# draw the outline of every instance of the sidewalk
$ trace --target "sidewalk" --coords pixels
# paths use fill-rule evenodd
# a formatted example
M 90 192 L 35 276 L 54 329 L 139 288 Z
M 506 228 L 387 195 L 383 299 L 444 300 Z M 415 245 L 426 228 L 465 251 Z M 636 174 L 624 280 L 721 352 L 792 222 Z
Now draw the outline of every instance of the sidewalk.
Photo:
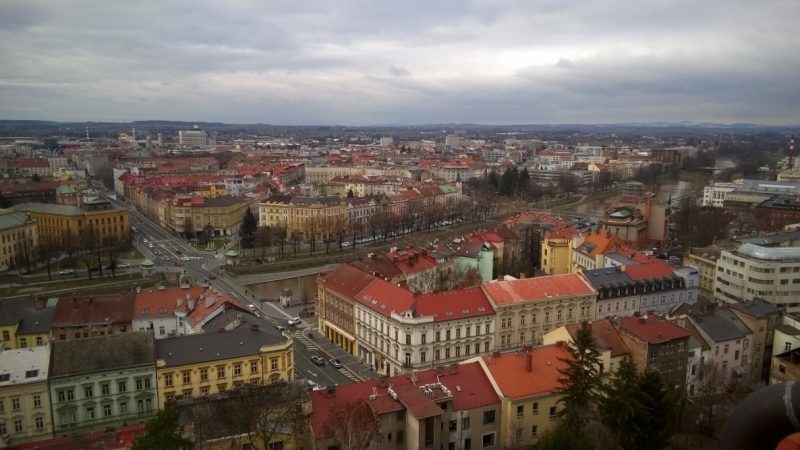
M 304 343 L 310 349 L 316 349 L 327 355 L 328 357 L 338 359 L 345 369 L 342 373 L 355 382 L 378 379 L 381 375 L 347 352 L 326 339 L 315 330 L 309 328 L 301 330 L 294 331 L 294 338 Z M 313 339 L 308 338 L 308 331 L 313 331 Z

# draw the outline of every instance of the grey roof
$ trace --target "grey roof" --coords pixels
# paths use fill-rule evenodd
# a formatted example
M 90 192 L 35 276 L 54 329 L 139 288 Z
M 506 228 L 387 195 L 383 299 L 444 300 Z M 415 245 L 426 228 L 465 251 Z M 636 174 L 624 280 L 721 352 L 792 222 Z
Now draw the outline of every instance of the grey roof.
M 800 335 L 800 330 L 794 327 L 789 325 L 782 324 L 776 326 L 775 330 L 791 336 L 796 336 Z
M 717 309 L 706 315 L 692 318 L 693 324 L 712 340 L 715 342 L 720 342 L 743 338 L 752 333 L 750 329 L 731 311 L 726 308 L 721 309 Z
M 756 298 L 751 301 L 748 301 L 730 304 L 730 308 L 737 310 L 760 319 L 780 315 L 781 309 L 774 305 L 764 300 Z
M 223 332 L 216 330 L 223 326 L 223 319 L 217 318 L 209 323 L 220 325 L 214 328 L 206 324 L 205 333 L 161 339 L 156 342 L 156 354 L 158 360 L 163 360 L 167 366 L 172 366 L 199 363 L 254 355 L 258 355 L 262 346 L 280 345 L 288 341 L 287 337 L 283 335 L 273 326 L 266 322 L 248 315 L 242 323 L 232 330 Z M 258 329 L 253 329 L 253 325 L 258 325 Z
M 310 206 L 318 204 L 325 206 L 331 206 L 340 204 L 342 200 L 339 196 L 333 195 L 326 196 L 311 197 L 305 196 L 295 196 L 291 199 L 290 203 L 294 205 L 305 206 Z
M 614 287 L 617 285 L 625 286 L 626 285 L 634 285 L 635 283 L 626 273 L 617 268 L 603 268 L 601 269 L 597 269 L 584 271 L 583 275 L 592 286 L 596 289 L 600 289 Z
M 793 241 L 800 240 L 800 230 L 793 230 L 795 231 L 780 232 L 752 238 L 744 239 L 740 242 L 763 246 L 774 246 L 786 241 Z
M 46 333 L 50 330 L 54 315 L 55 309 L 52 304 L 48 308 L 48 303 L 44 299 L 40 299 L 39 310 L 35 301 L 31 299 L 5 299 L 0 301 L 0 325 L 11 325 L 17 323 L 19 324 L 18 333 L 22 334 L 41 333 Z
M 63 377 L 98 372 L 104 372 L 131 367 L 155 364 L 154 339 L 151 332 L 131 332 L 111 335 L 53 342 L 52 347 L 50 373 L 52 377 Z
M 800 260 L 800 247 L 769 247 L 757 245 L 750 243 L 744 243 L 738 247 L 736 252 L 739 254 L 762 260 L 777 261 L 795 261 Z
M 53 214 L 71 216 L 76 216 L 84 214 L 86 211 L 81 208 L 75 206 L 67 205 L 54 204 L 31 202 L 17 204 L 11 208 L 16 211 Z M 108 208 L 104 210 L 112 210 L 125 211 L 117 208 Z
M 629 265 L 638 264 L 639 262 L 633 259 L 623 255 L 617 252 L 611 252 L 604 255 L 605 257 L 621 263 L 625 265 Z
M 33 219 L 27 213 L 4 209 L 0 209 L 0 231 L 5 230 L 13 229 L 27 224 L 34 223 Z

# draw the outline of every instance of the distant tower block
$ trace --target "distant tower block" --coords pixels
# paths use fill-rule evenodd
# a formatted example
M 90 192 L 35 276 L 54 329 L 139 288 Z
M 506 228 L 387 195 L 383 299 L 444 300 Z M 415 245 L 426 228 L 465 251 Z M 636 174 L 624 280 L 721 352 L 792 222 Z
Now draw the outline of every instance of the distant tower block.
M 788 162 L 788 168 L 792 170 L 795 166 L 795 159 L 797 156 L 797 152 L 795 144 L 795 137 L 796 136 L 792 135 L 789 141 L 789 145 L 787 150 Z
M 88 140 L 90 139 L 89 128 L 88 126 L 85 127 L 86 135 L 86 139 Z

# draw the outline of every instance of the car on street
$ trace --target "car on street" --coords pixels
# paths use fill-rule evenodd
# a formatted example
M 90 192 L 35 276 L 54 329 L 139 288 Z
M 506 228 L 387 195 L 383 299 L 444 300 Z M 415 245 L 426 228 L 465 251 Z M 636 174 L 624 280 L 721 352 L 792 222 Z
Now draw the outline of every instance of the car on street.
M 75 271 L 74 269 L 66 269 L 59 271 L 59 275 L 61 276 L 72 275 L 76 272 Z
M 279 331 L 285 331 L 286 328 L 280 325 L 275 325 L 277 326 L 275 328 Z
M 130 266 L 130 264 L 128 263 L 119 263 L 118 265 L 117 263 L 117 268 L 129 268 Z
M 150 243 L 147 244 L 148 248 L 154 248 L 154 244 Z
M 337 369 L 341 369 L 343 367 L 340 361 L 339 360 L 334 358 L 329 360 L 331 366 Z
M 301 319 L 299 317 L 295 317 L 288 320 L 288 324 L 289 326 L 293 326 L 297 325 L 301 323 Z
M 310 358 L 313 363 L 318 366 L 324 366 L 325 364 L 325 360 L 321 357 L 318 355 L 312 355 Z
M 187 261 L 191 259 L 190 258 L 186 256 L 182 256 L 180 259 L 183 261 Z
M 177 254 L 181 254 L 183 252 L 179 249 L 175 249 L 175 251 Z
M 319 386 L 315 381 L 308 379 L 307 382 L 308 387 L 313 390 L 314 389 L 319 387 Z

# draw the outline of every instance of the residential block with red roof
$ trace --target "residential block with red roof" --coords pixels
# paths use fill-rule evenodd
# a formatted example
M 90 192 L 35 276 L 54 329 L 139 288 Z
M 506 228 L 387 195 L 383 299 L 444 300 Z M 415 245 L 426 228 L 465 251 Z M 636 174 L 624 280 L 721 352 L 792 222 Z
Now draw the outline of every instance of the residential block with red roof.
M 496 393 L 501 398 L 500 429 L 500 439 L 497 444 L 502 448 L 519 448 L 535 444 L 541 434 L 553 428 L 563 407 L 560 403 L 561 376 L 560 369 L 564 368 L 571 356 L 564 342 L 555 344 L 527 349 L 522 352 L 492 353 L 477 359 L 489 377 Z
M 633 359 L 639 371 L 654 370 L 659 372 L 667 386 L 673 387 L 680 392 L 684 391 L 686 384 L 688 357 L 688 352 L 690 333 L 685 329 L 659 316 L 651 315 L 638 315 L 620 318 L 618 322 L 619 332 Z
M 134 293 L 130 292 L 111 294 L 101 294 L 81 296 L 64 296 L 59 299 L 53 316 L 52 327 L 53 339 L 59 341 L 90 337 L 121 334 L 132 331 L 132 323 L 134 311 Z
M 483 284 L 482 287 L 497 314 L 495 333 L 495 347 L 502 349 L 514 348 L 541 343 L 543 335 L 553 329 L 566 324 L 594 319 L 597 292 L 579 273 L 572 273 L 515 280 L 497 281 Z
M 463 449 L 498 448 L 501 441 L 501 403 L 490 379 L 478 361 L 467 364 L 458 364 L 435 370 L 428 370 L 314 391 L 311 395 L 312 410 L 310 420 L 312 432 L 316 448 L 337 448 L 342 445 L 336 441 L 333 430 L 345 427 L 346 418 L 340 418 L 334 414 L 343 406 L 367 405 L 369 413 L 379 426 L 375 444 L 380 449 L 459 448 Z

